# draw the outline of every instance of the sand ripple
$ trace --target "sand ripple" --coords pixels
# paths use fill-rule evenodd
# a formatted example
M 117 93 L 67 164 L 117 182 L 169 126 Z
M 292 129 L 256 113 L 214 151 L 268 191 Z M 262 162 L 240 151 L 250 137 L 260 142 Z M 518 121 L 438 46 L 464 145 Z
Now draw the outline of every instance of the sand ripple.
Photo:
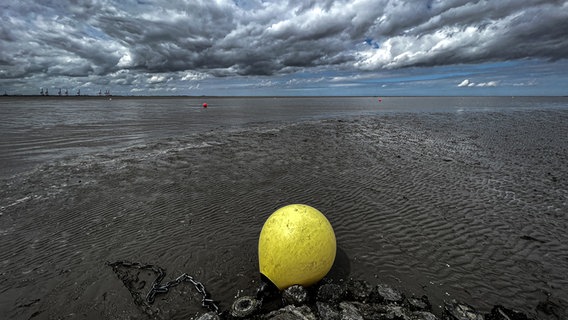
M 385 282 L 417 295 L 428 294 L 437 306 L 443 299 L 458 298 L 483 309 L 500 303 L 535 315 L 537 303 L 551 299 L 561 306 L 568 306 L 566 271 L 568 267 L 567 209 L 568 197 L 568 146 L 563 138 L 568 130 L 568 113 L 563 111 L 503 113 L 415 114 L 319 121 L 266 127 L 260 124 L 251 128 L 168 139 L 121 150 L 65 159 L 9 181 L 1 192 L 0 233 L 4 249 L 0 252 L 2 308 L 10 317 L 25 318 L 35 311 L 56 315 L 63 304 L 74 312 L 94 312 L 104 317 L 109 310 L 138 311 L 129 303 L 129 295 L 104 262 L 125 259 L 157 264 L 166 269 L 171 278 L 185 271 L 198 277 L 224 308 L 242 291 L 253 292 L 258 282 L 256 248 L 258 235 L 266 217 L 279 207 L 291 203 L 305 203 L 315 206 L 327 215 L 335 229 L 346 274 L 341 276 Z M 201 311 L 196 298 L 187 313 Z M 36 300 L 30 307 L 20 307 Z

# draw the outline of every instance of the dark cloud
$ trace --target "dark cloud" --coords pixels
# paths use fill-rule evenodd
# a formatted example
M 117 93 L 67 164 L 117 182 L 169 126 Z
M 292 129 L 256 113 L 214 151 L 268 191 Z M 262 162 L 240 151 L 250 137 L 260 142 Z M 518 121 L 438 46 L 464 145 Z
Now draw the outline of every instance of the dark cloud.
M 409 5 L 405 9 L 392 10 L 398 14 L 385 19 L 386 26 L 377 28 L 375 36 L 383 40 L 378 50 L 368 49 L 364 52 L 360 52 L 359 61 L 355 64 L 363 69 L 394 68 L 413 66 L 433 66 L 446 64 L 473 63 L 530 58 L 557 59 L 568 56 L 568 40 L 565 32 L 568 19 L 568 1 L 500 1 L 496 2 L 484 1 L 448 1 L 444 7 L 436 8 L 437 4 L 433 2 L 428 14 L 421 14 L 416 10 L 411 10 Z M 391 36 L 385 38 L 385 33 Z
M 124 84 L 163 83 L 150 81 L 151 74 L 172 73 L 180 78 L 188 71 L 220 77 L 239 75 L 280 75 L 309 69 L 358 70 L 372 71 L 419 66 L 432 66 L 532 58 L 558 60 L 568 56 L 568 1 L 535 0 L 521 1 L 412 0 L 264 1 L 257 0 L 213 1 L 171 1 L 167 0 L 129 1 L 95 0 L 42 1 L 23 0 L 0 4 L 2 22 L 0 26 L 0 80 L 58 77 L 84 77 L 92 82 L 94 77 L 111 77 L 105 81 Z

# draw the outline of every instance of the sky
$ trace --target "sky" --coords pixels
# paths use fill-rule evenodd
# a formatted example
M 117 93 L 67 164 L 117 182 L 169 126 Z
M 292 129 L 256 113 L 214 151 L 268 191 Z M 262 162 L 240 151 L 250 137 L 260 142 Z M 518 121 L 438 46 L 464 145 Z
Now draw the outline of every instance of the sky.
M 9 94 L 38 94 L 46 88 L 52 96 L 60 91 L 93 95 L 107 91 L 114 95 L 312 96 L 327 95 L 368 96 L 475 95 L 568 95 L 568 1 L 542 0 L 335 0 L 186 0 L 2 0 L 0 4 L 0 90 Z

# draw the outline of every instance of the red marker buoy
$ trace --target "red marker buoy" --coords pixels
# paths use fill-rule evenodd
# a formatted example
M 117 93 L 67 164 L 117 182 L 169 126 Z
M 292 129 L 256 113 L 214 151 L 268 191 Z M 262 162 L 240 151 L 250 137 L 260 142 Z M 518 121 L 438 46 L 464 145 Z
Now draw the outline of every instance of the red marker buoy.
M 380 98 L 377 100 L 380 102 L 382 102 L 382 99 Z
M 208 104 L 207 106 L 207 103 L 204 103 L 202 104 L 203 108 L 207 108 Z

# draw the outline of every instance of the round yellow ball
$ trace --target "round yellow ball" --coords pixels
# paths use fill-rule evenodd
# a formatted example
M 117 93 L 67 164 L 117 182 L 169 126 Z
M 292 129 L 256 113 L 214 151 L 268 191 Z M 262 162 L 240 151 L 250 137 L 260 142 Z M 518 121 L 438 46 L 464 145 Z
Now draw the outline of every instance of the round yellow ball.
M 332 266 L 336 255 L 336 239 L 332 226 L 324 215 L 319 211 L 311 206 L 300 204 L 292 204 L 281 208 L 276 211 L 267 219 L 260 233 L 258 249 L 260 273 L 266 277 L 281 290 L 297 284 L 307 287 L 319 281 L 328 273 Z

